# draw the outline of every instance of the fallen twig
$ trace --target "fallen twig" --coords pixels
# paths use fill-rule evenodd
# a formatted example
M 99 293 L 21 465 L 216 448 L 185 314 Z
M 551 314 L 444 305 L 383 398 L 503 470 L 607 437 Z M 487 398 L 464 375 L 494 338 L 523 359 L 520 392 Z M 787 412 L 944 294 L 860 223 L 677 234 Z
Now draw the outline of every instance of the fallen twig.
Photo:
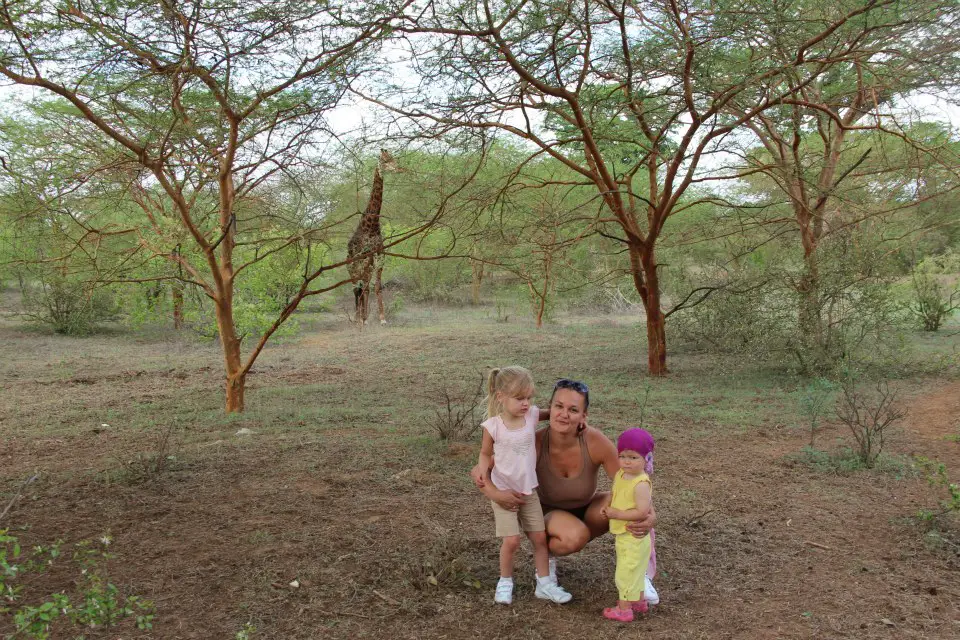
M 832 550 L 832 548 L 826 545 L 811 541 L 804 541 L 804 545 L 805 544 L 821 549 L 826 550 Z
M 23 482 L 14 494 L 2 512 L 0 512 L 0 521 L 2 521 L 18 498 L 22 495 L 23 490 L 30 484 L 39 478 L 41 474 L 37 473 Z
M 697 523 L 703 518 L 711 513 L 715 512 L 715 509 L 710 509 L 706 511 L 691 519 L 686 522 L 686 526 L 692 526 Z
M 383 594 L 376 590 L 372 590 L 373 594 L 377 596 L 389 604 L 393 606 L 397 606 L 401 603 L 389 596 Z

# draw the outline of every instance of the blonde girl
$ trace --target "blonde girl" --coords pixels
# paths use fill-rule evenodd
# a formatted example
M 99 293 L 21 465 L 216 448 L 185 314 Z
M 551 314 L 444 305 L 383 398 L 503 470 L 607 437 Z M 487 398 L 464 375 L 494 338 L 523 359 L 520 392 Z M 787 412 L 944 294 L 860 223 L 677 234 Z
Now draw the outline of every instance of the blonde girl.
M 491 469 L 490 479 L 498 489 L 514 492 L 524 500 L 516 511 L 507 510 L 491 500 L 495 521 L 496 535 L 501 538 L 500 559 L 500 578 L 495 591 L 495 603 L 508 605 L 512 603 L 514 555 L 521 545 L 521 532 L 525 533 L 533 544 L 537 578 L 535 592 L 536 597 L 558 603 L 567 603 L 573 597 L 561 587 L 549 572 L 548 550 L 543 514 L 537 493 L 535 428 L 540 416 L 539 409 L 532 404 L 534 385 L 531 373 L 523 367 L 510 366 L 491 370 L 488 380 L 487 419 L 482 423 L 483 437 L 478 464 L 478 468 Z

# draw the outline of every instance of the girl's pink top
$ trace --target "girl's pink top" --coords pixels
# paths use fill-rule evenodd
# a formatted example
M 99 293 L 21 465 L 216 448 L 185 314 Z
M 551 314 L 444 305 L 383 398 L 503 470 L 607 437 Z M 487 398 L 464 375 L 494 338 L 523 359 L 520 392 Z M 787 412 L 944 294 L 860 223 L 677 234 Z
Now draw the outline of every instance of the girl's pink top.
M 514 490 L 526 495 L 532 494 L 538 485 L 536 471 L 535 428 L 539 417 L 539 409 L 533 405 L 525 415 L 523 427 L 510 430 L 499 416 L 493 416 L 480 425 L 489 432 L 494 442 L 494 467 L 491 473 L 491 479 L 496 487 L 502 490 Z

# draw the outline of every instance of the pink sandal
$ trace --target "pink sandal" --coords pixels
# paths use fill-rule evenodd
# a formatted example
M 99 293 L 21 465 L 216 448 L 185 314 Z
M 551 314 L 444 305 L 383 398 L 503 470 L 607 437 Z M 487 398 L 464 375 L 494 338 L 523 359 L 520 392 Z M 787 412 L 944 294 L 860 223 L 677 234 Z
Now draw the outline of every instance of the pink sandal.
M 623 622 L 631 622 L 634 618 L 634 614 L 633 609 L 623 610 L 617 607 L 603 609 L 603 616 L 608 619 Z
M 644 599 L 640 599 L 642 600 L 635 601 L 631 603 L 632 611 L 636 613 L 644 614 L 648 612 L 649 608 L 649 603 Z

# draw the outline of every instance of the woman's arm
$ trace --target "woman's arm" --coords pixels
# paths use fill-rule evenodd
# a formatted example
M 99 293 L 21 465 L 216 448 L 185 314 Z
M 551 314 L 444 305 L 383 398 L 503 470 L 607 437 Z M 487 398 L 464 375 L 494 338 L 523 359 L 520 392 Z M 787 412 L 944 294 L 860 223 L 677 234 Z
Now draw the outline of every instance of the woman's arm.
M 651 503 L 647 516 L 644 520 L 627 522 L 626 527 L 629 532 L 636 537 L 640 538 L 648 534 L 653 529 L 657 522 L 658 518 L 654 507 Z
M 503 490 L 496 487 L 490 479 L 490 468 L 485 471 L 484 483 L 478 487 L 483 495 L 508 511 L 516 511 L 524 502 L 524 496 L 519 492 L 512 490 Z

